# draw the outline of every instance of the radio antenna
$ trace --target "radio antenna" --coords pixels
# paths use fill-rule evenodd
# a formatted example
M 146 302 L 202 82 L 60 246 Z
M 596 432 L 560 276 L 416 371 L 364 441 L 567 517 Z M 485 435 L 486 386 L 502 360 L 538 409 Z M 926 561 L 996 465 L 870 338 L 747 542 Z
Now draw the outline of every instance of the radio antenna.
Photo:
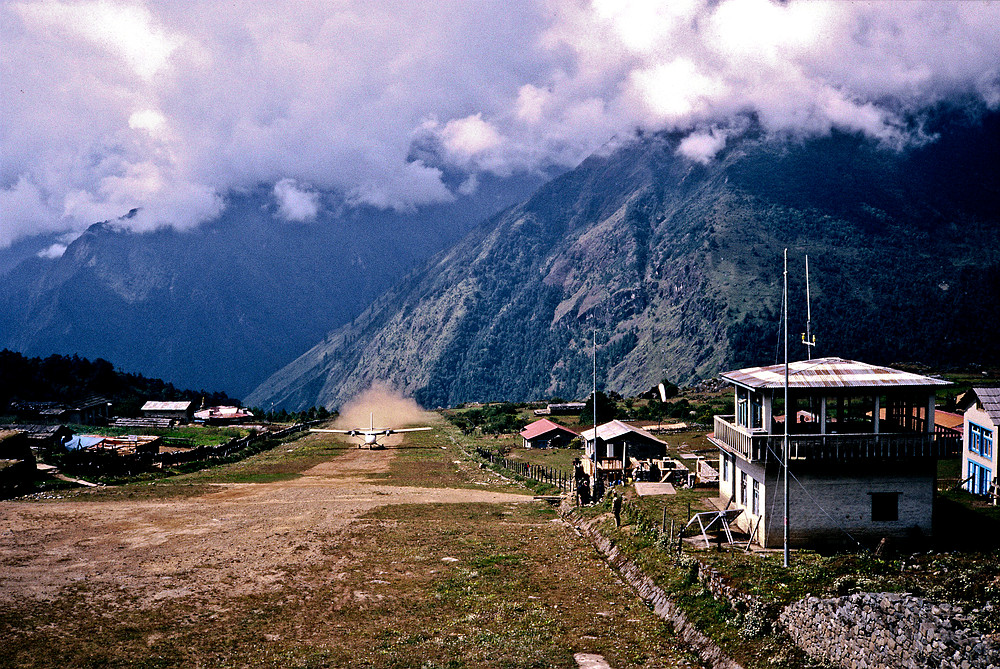
M 811 360 L 812 349 L 816 346 L 816 338 L 811 332 L 811 303 L 809 279 L 809 270 L 808 255 L 805 255 L 805 262 L 806 289 L 807 307 L 807 311 L 806 332 L 802 334 L 802 342 L 807 348 L 807 359 Z

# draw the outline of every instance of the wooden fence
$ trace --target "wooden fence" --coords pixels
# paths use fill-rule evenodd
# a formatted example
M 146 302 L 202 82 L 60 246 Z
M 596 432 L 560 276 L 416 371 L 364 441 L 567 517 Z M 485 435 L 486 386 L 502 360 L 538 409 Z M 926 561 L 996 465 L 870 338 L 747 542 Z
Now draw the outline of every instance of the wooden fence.
M 186 451 L 167 453 L 160 453 L 152 457 L 153 461 L 158 463 L 162 466 L 170 466 L 187 462 L 207 460 L 215 460 L 225 458 L 245 449 L 255 443 L 269 439 L 279 439 L 306 430 L 322 421 L 309 421 L 304 423 L 296 424 L 284 429 L 272 432 L 254 432 L 242 438 L 233 438 L 227 442 L 216 446 L 202 446 Z
M 171 453 L 163 452 L 155 454 L 130 454 L 108 453 L 86 449 L 72 451 L 60 457 L 60 468 L 73 473 L 107 476 L 136 475 L 149 470 L 189 462 L 219 460 L 230 457 L 259 442 L 270 439 L 278 439 L 307 429 L 320 421 L 314 421 L 295 425 L 273 432 L 254 432 L 242 438 L 235 438 L 216 446 L 204 446 Z M 180 445 L 175 441 L 172 445 Z
M 567 491 L 572 491 L 574 484 L 574 476 L 561 470 L 511 459 L 504 457 L 493 451 L 477 447 L 475 450 L 478 456 L 489 462 L 496 467 L 504 469 L 524 478 L 550 484 Z

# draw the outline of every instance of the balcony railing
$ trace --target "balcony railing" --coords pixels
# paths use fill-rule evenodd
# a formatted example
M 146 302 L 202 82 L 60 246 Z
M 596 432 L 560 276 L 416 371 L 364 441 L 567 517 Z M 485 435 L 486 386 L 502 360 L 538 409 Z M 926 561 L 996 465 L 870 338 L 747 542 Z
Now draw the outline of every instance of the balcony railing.
M 865 459 L 937 458 L 957 457 L 961 451 L 961 438 L 956 432 L 937 431 L 933 433 L 911 432 L 843 434 L 789 434 L 789 460 L 830 461 Z M 784 435 L 768 435 L 764 430 L 751 430 L 735 424 L 734 416 L 714 416 L 715 433 L 712 441 L 718 446 L 751 462 L 769 459 L 783 460 Z

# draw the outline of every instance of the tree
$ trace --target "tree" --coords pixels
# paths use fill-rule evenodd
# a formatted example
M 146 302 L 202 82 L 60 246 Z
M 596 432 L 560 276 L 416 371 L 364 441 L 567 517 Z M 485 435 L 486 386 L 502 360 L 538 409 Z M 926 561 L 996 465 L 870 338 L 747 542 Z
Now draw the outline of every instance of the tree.
M 599 390 L 596 394 L 597 398 L 597 419 L 599 425 L 614 419 L 618 415 L 617 406 L 609 397 Z M 594 410 L 593 393 L 587 401 L 584 409 L 580 415 L 580 424 L 589 425 L 593 424 L 594 414 Z

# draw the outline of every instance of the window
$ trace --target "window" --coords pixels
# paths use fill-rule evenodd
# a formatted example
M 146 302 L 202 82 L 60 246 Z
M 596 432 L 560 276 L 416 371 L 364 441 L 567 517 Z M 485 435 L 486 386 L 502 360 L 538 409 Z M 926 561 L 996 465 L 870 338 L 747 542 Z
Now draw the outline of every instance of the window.
M 607 458 L 614 458 L 615 453 L 614 452 L 614 444 L 608 441 L 607 446 L 607 451 L 606 449 Z
M 736 422 L 738 426 L 747 427 L 749 423 L 749 412 L 748 401 L 746 397 L 738 399 L 737 405 L 737 415 Z
M 967 475 L 969 479 L 966 484 L 966 490 L 974 494 L 981 495 L 986 495 L 990 492 L 989 488 L 992 481 L 992 474 L 991 470 L 977 463 L 969 461 L 968 466 Z
M 993 431 L 973 423 L 969 423 L 969 451 L 984 457 L 992 457 L 993 451 Z
M 752 485 L 752 512 L 755 516 L 760 514 L 760 499 L 759 482 L 754 478 Z
M 721 453 L 721 477 L 723 481 L 729 481 L 729 459 L 727 453 Z
M 763 428 L 763 398 L 760 394 L 754 393 L 750 397 L 750 420 L 749 427 L 754 428 Z
M 747 504 L 747 475 L 745 472 L 741 472 L 740 479 L 741 479 L 740 494 L 740 501 L 741 505 L 746 506 Z
M 873 522 L 886 522 L 898 520 L 898 492 L 882 492 L 880 493 L 871 493 L 871 518 Z

